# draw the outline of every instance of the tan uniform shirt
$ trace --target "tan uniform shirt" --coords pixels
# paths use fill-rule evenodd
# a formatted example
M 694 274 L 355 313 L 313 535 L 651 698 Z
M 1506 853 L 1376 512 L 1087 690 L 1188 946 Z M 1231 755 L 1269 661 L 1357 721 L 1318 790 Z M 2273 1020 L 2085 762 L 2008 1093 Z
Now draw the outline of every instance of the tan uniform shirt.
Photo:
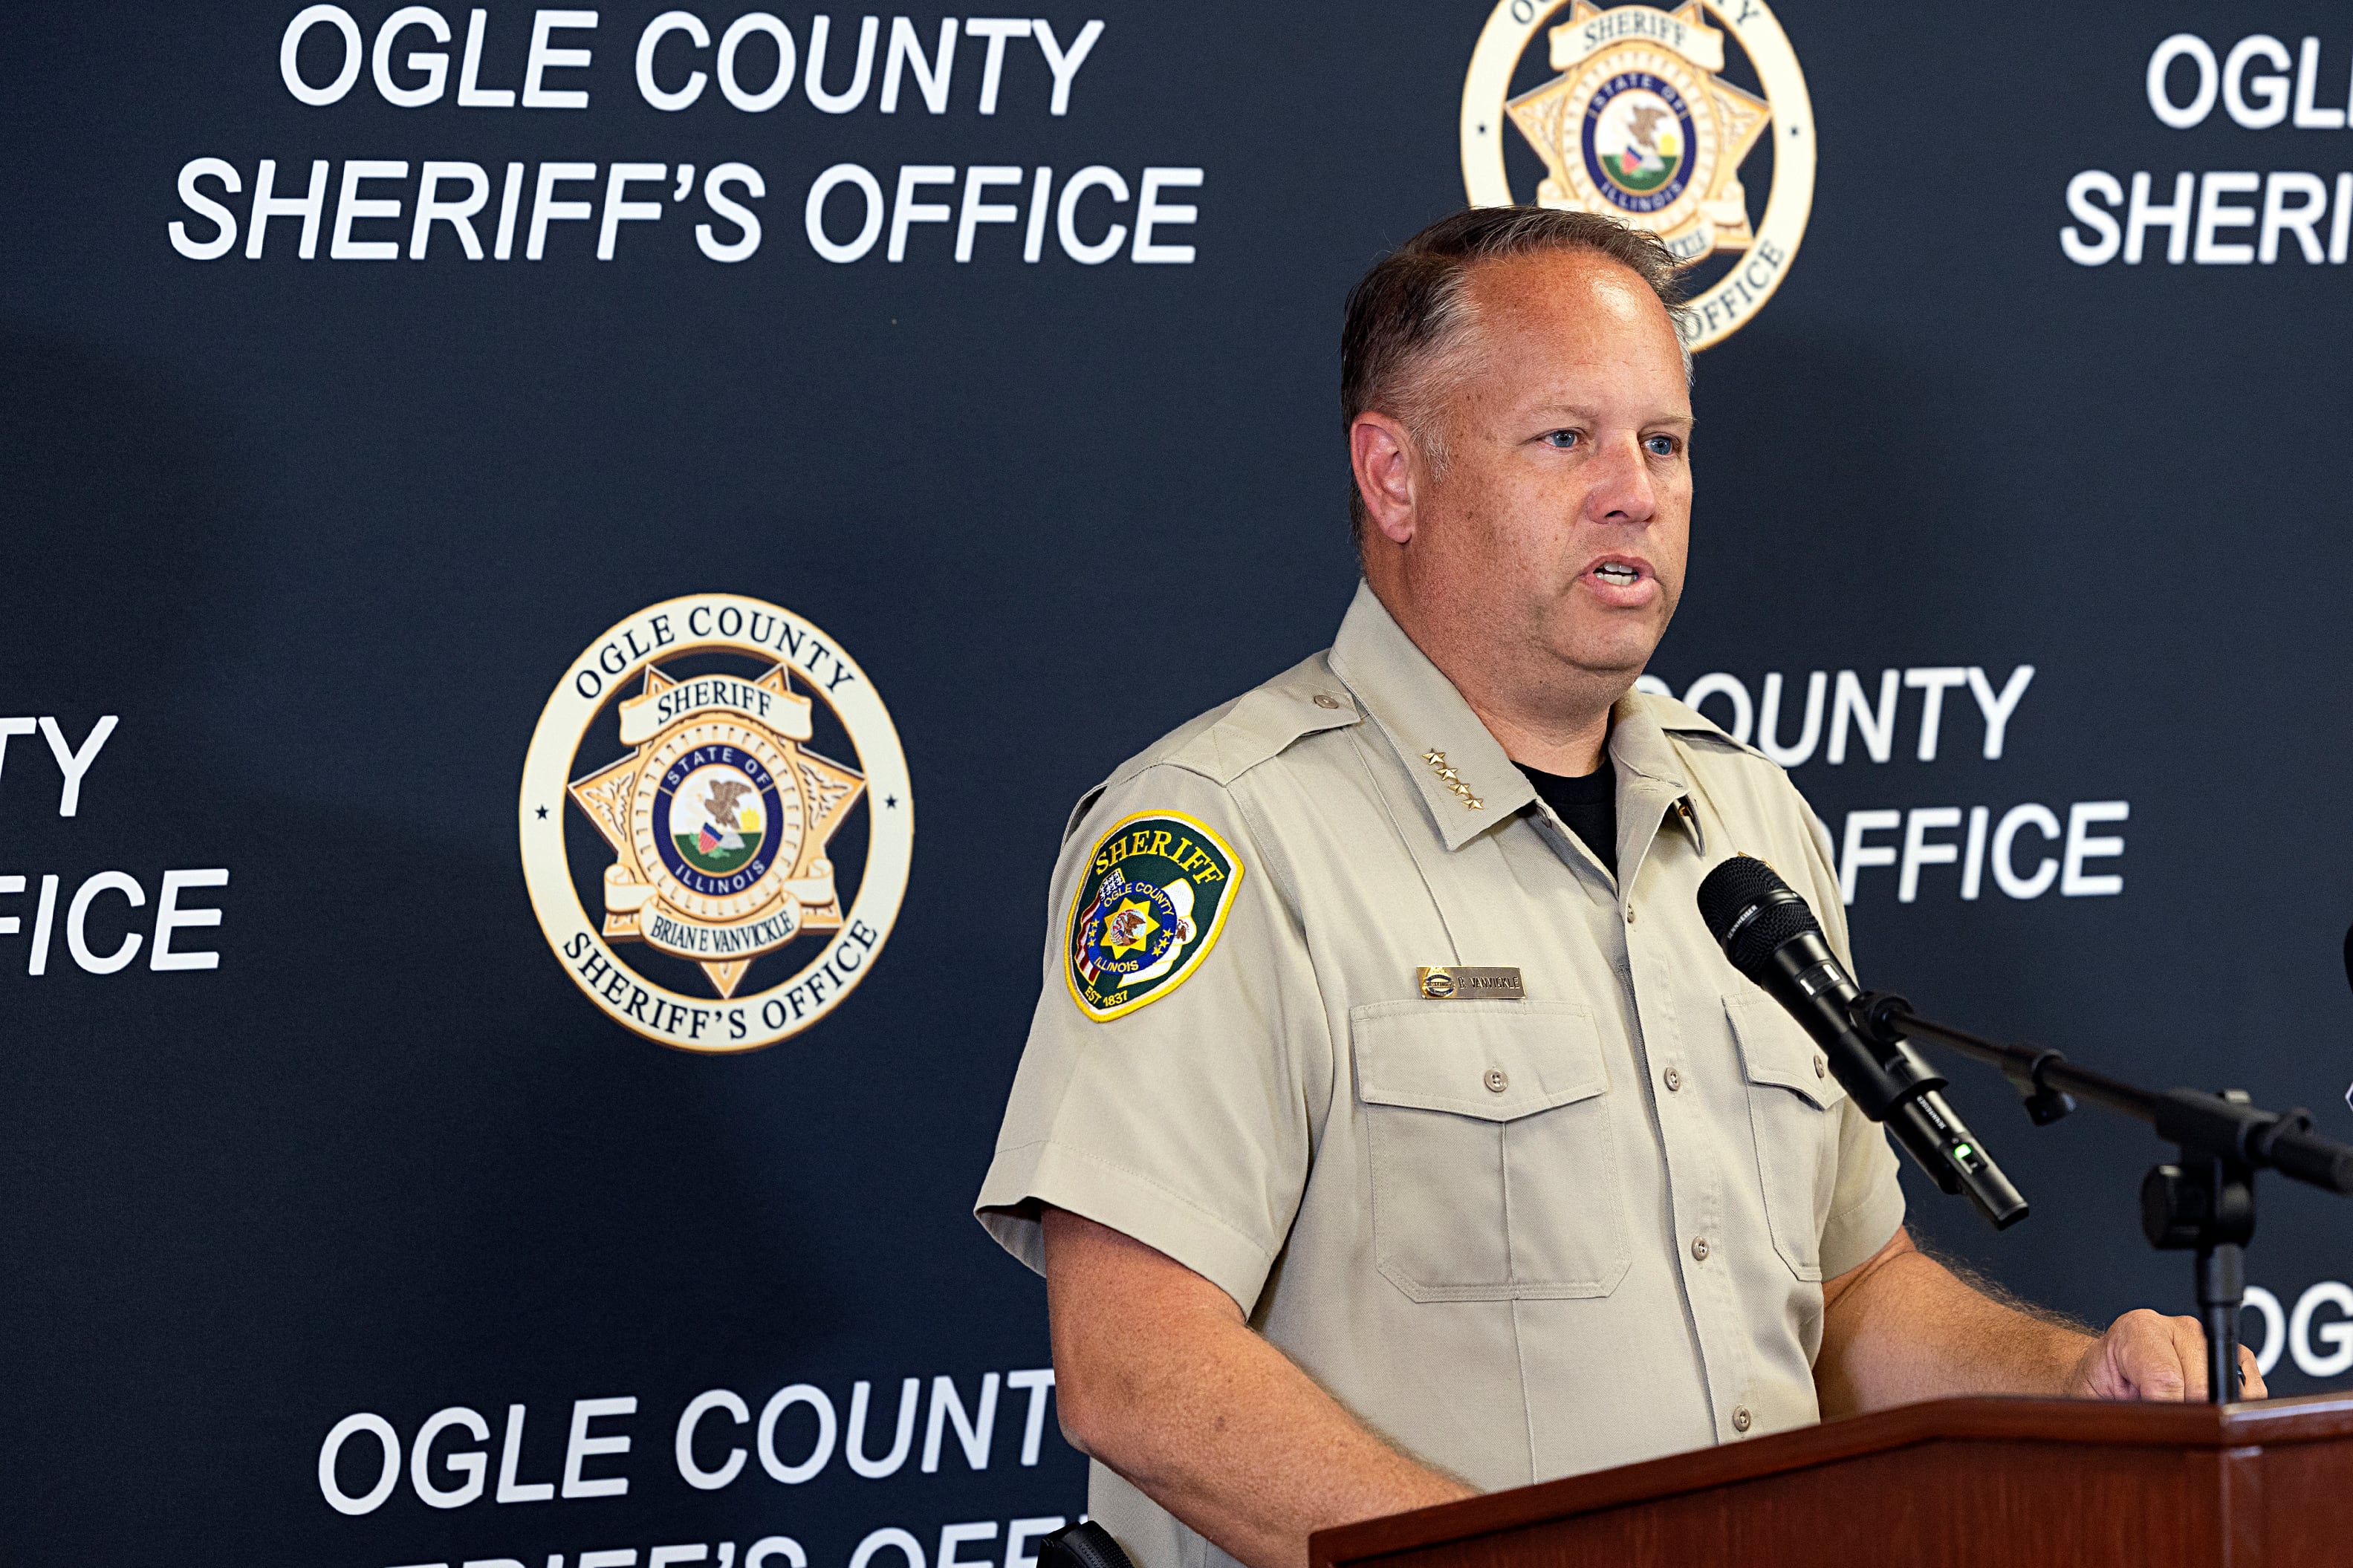
M 1362 587 L 1329 652 L 1193 722 L 1124 765 L 1080 806 L 1056 869 L 1041 997 L 976 1212 L 1000 1244 L 1035 1268 L 1042 1267 L 1042 1203 L 1086 1215 L 1172 1256 L 1231 1295 L 1254 1326 L 1377 1431 L 1480 1487 L 1497 1489 L 1813 1423 L 1823 1280 L 1861 1265 L 1890 1239 L 1903 1216 L 1894 1158 L 1880 1131 L 1852 1105 L 1807 1036 L 1740 974 L 1705 932 L 1694 892 L 1704 873 L 1736 850 L 1768 860 L 1811 904 L 1845 956 L 1841 902 L 1825 835 L 1780 769 L 1671 699 L 1630 693 L 1617 708 L 1609 745 L 1618 777 L 1616 880 L 1540 800 L 1461 696 Z M 1173 906 L 1149 885 L 1113 883 L 1129 932 L 1173 925 L 1198 949 L 1132 1007 L 1120 973 L 1096 973 L 1122 932 L 1073 965 L 1071 926 L 1102 932 L 1100 868 L 1134 835 L 1113 832 L 1137 816 L 1200 826 L 1239 866 L 1218 873 L 1181 840 L 1176 853 L 1200 878 Z M 1145 1568 L 1221 1568 L 1229 1559 L 1099 1464 L 1089 1509 Z M 1516 967 L 1525 999 L 1430 999 L 1417 970 L 1448 965 Z M 1111 961 L 1147 974 L 1158 936 Z

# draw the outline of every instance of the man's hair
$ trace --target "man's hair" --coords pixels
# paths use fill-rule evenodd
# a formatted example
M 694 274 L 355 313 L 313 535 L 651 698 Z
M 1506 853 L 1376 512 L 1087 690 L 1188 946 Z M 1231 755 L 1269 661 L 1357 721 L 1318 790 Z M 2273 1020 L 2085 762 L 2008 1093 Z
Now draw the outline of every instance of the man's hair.
M 1410 428 L 1436 466 L 1444 463 L 1443 441 L 1430 416 L 1432 364 L 1462 341 L 1472 324 L 1467 289 L 1473 268 L 1483 262 L 1544 253 L 1581 250 L 1598 254 L 1631 270 L 1651 289 L 1681 331 L 1683 310 L 1679 264 L 1657 237 L 1593 213 L 1530 206 L 1473 207 L 1430 225 L 1378 262 L 1354 288 L 1347 301 L 1342 341 L 1341 396 L 1344 431 L 1367 410 L 1389 414 Z M 1361 549 L 1371 521 L 1352 476 L 1349 496 L 1352 530 Z M 1688 345 L 1683 347 L 1686 377 L 1692 374 Z

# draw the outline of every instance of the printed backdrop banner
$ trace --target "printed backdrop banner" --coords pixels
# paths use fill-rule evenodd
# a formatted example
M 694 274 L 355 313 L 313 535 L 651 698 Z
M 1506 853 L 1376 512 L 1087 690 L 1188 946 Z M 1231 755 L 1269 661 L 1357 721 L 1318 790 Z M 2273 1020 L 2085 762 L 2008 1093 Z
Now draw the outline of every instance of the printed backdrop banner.
M 1589 207 L 1655 230 L 1694 268 L 1698 490 L 1690 592 L 1647 678 L 1789 766 L 1836 843 L 1864 975 L 1946 1016 L 2156 1084 L 2241 1089 L 2350 1137 L 2343 702 L 2353 544 L 2342 524 L 2353 29 L 2321 5 L 2110 4 L 2001 16 L 1848 0 L 1125 6 L 1029 15 L 270 3 L 46 5 L 17 15 L 0 79 L 8 136 L 0 374 L 0 1554 L 9 1561 L 837 1568 L 1029 1568 L 1040 1535 L 1083 1508 L 1083 1463 L 1059 1437 L 1040 1289 L 967 1216 L 1039 984 L 1047 877 L 1071 802 L 1155 736 L 1325 645 L 1354 586 L 1335 394 L 1342 298 L 1382 250 L 1474 197 Z M 2161 1145 L 2094 1112 L 2034 1130 L 1997 1079 L 1962 1067 L 1953 1096 L 2035 1204 L 2007 1235 L 1915 1184 L 1916 1229 L 2026 1295 L 2096 1321 L 2135 1304 L 2190 1309 L 2188 1263 L 2141 1243 L 2135 1194 Z M 2353 1375 L 2353 1209 L 2267 1182 L 2245 1329 L 2284 1393 Z

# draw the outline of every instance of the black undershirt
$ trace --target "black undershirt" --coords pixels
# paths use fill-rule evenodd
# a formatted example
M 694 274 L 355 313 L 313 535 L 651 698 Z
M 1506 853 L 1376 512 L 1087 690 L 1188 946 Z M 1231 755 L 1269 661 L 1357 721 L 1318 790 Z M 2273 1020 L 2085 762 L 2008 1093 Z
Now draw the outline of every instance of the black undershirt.
M 1543 799 L 1615 877 L 1616 826 L 1614 768 L 1606 750 L 1595 773 L 1576 778 L 1548 773 L 1522 763 L 1517 764 Z

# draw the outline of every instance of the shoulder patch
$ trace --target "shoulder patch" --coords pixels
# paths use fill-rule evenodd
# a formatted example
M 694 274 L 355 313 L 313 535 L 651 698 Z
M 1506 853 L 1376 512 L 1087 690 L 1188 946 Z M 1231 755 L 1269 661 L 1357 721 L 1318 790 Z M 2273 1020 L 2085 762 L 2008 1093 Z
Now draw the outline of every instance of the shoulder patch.
M 1245 868 L 1229 846 L 1204 824 L 1176 812 L 1142 812 L 1121 818 L 1097 841 L 1082 871 L 1065 930 L 1065 977 L 1073 1000 L 1088 1016 L 1099 1022 L 1118 1018 L 1173 992 L 1195 973 L 1214 945 Z

